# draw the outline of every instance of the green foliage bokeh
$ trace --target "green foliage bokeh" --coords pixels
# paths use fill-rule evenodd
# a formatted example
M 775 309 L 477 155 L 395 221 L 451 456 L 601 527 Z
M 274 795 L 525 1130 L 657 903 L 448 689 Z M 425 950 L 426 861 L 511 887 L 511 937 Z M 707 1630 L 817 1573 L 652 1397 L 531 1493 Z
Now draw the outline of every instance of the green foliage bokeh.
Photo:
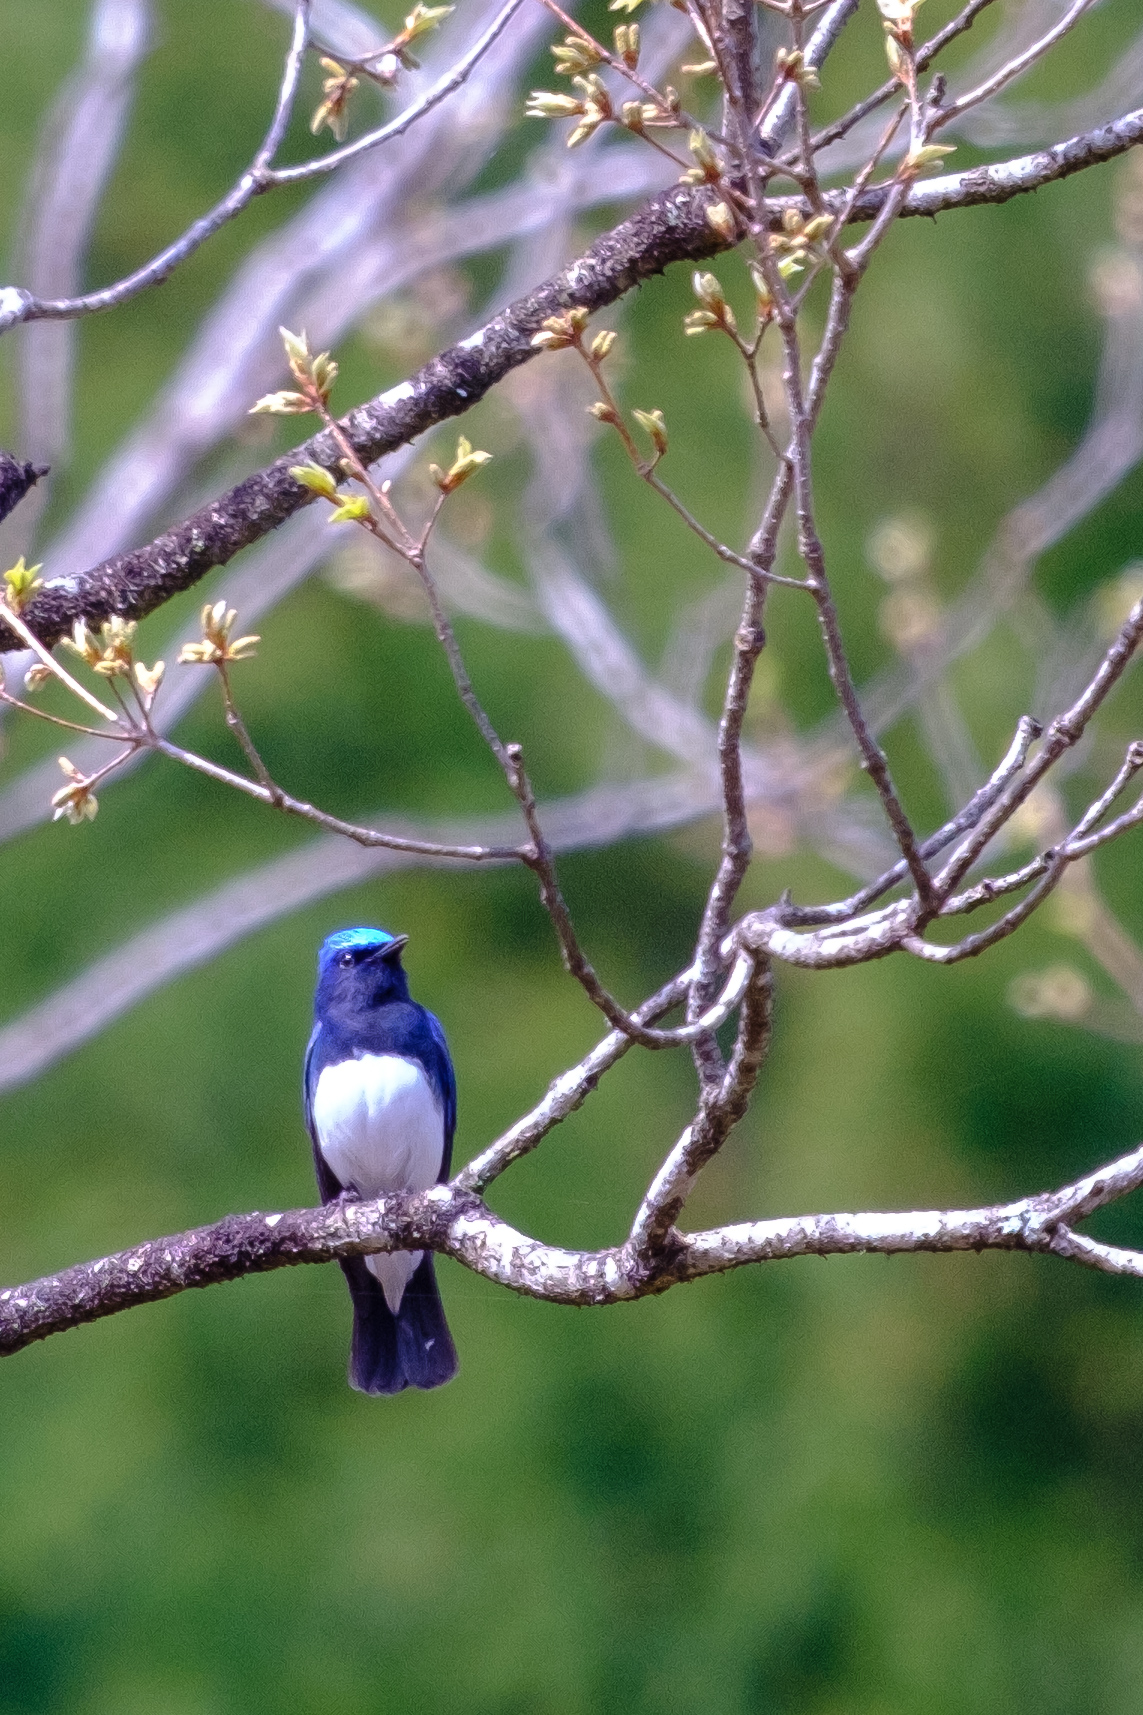
M 291 1270 L 180 1298 L 48 1342 L 4 1363 L 0 1384 L 0 1715 L 366 1715 L 393 1709 L 527 1715 L 945 1715 L 1128 1715 L 1143 1708 L 1143 1297 L 1137 1287 L 1024 1257 L 959 1257 L 774 1264 L 601 1313 L 522 1301 L 446 1263 L 440 1273 L 463 1370 L 448 1390 L 378 1403 L 345 1388 L 348 1300 L 334 1268 Z M 0 1276 L 12 1282 L 234 1210 L 302 1205 L 314 1194 L 298 1094 L 315 945 L 334 926 L 374 920 L 408 931 L 414 991 L 445 1020 L 458 1068 L 461 1160 L 520 1112 L 598 1036 L 598 1020 L 565 976 L 527 875 L 422 873 L 377 882 L 305 909 L 162 990 L 30 1087 L 4 1098 L 0 1137 Z M 1085 956 L 1047 919 L 976 964 L 943 972 L 897 960 L 819 978 L 779 971 L 776 1050 L 751 1113 L 695 1198 L 696 1223 L 812 1208 L 965 1205 L 1052 1184 L 1136 1142 L 1143 1102 L 1138 1049 L 1014 1015 L 1005 991 L 1021 971 Z M 1092 253 L 1111 239 L 1111 168 L 1017 204 L 899 230 L 868 281 L 821 433 L 818 473 L 823 530 L 862 677 L 889 659 L 863 542 L 885 515 L 921 507 L 934 520 L 941 594 L 963 588 L 1003 513 L 1044 479 L 1081 433 L 1091 402 L 1100 331 L 1084 282 Z M 425 628 L 387 619 L 314 579 L 264 622 L 260 657 L 240 675 L 244 706 L 272 765 L 293 788 L 339 810 L 453 815 L 504 804 Z M 0 992 L 9 1017 L 165 910 L 309 836 L 198 778 L 153 763 L 107 794 L 95 825 L 43 827 L 7 848 Z M 91 258 L 91 279 L 115 278 L 202 210 L 244 159 L 272 96 L 281 23 L 251 3 L 168 4 Z M 495 1189 L 495 1206 L 529 1231 L 569 1245 L 613 1243 L 692 1099 L 688 1061 L 632 1054 L 574 1119 Z M 710 340 L 682 341 L 688 273 L 647 285 L 626 313 L 628 397 L 666 410 L 680 484 L 719 529 L 741 535 L 756 497 L 738 383 Z M 76 457 L 55 502 L 71 503 L 144 405 L 238 257 L 282 214 L 265 198 L 158 292 L 81 329 Z M 685 958 L 718 839 L 711 826 L 567 860 L 563 874 L 584 941 L 615 991 L 633 1002 Z M 461 626 L 475 674 L 502 730 L 525 741 L 543 793 L 589 784 L 616 753 L 615 721 L 554 645 Z M 621 557 L 609 600 L 653 660 L 679 602 L 706 591 L 718 571 L 605 453 L 600 462 Z M 80 0 L 4 0 L 3 207 L 14 216 L 42 105 L 83 39 Z M 1038 588 L 1063 617 L 1138 551 L 1141 483 L 1135 474 L 1044 567 Z M 953 674 L 983 758 L 993 761 L 1031 689 L 1008 634 Z M 831 706 L 813 628 L 793 599 L 773 604 L 774 684 L 801 725 Z M 760 860 L 747 902 L 845 888 L 818 858 Z M 891 734 L 893 758 L 922 816 L 945 809 L 911 722 Z M 1141 930 L 1137 844 L 1107 854 L 1106 890 L 1130 930 Z M 181 729 L 187 741 L 227 755 L 217 705 L 206 697 Z M 387 382 L 353 344 L 337 401 L 345 406 Z M 9 725 L 8 779 L 41 742 Z M 878 33 L 871 18 L 848 73 L 877 65 Z M 1111 722 L 1128 735 L 1140 700 L 1129 684 Z M 148 660 L 174 625 L 170 609 L 145 627 Z M 1093 31 L 1086 52 L 1109 53 L 1122 13 Z

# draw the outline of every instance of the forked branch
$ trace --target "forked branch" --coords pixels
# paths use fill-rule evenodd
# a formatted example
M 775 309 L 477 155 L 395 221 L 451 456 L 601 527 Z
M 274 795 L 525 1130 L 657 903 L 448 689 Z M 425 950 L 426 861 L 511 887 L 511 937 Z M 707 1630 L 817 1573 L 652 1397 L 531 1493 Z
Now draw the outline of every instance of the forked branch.
M 643 1253 L 629 1245 L 597 1251 L 565 1250 L 528 1237 L 499 1218 L 479 1197 L 455 1183 L 422 1193 L 365 1203 L 334 1202 L 321 1208 L 230 1216 L 213 1225 L 157 1240 L 0 1292 L 0 1357 L 76 1326 L 189 1290 L 287 1266 L 392 1250 L 429 1248 L 520 1294 L 566 1305 L 603 1306 L 659 1293 L 676 1285 L 746 1265 L 805 1256 L 1003 1250 L 1052 1255 L 1109 1273 L 1143 1278 L 1143 1253 L 1094 1241 L 1074 1231 L 1074 1224 L 1143 1185 L 1142 1147 L 1053 1192 L 998 1205 L 962 1209 L 815 1214 L 738 1224 L 675 1237 L 669 1252 L 649 1271 Z

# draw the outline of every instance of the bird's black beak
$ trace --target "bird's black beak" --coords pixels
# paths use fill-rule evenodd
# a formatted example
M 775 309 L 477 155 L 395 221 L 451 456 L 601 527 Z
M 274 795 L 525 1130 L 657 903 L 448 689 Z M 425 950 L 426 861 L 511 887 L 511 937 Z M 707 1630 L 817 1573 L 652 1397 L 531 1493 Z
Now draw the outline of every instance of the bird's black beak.
M 374 956 L 380 960 L 388 960 L 396 958 L 407 943 L 409 939 L 408 935 L 399 935 L 394 937 L 383 946 Z

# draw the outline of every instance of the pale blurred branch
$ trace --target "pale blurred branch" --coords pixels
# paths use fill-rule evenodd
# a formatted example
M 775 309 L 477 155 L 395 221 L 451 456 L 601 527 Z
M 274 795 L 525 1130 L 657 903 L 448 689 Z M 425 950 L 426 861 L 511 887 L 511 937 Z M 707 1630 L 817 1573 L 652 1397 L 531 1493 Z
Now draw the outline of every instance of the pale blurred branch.
M 117 307 L 165 280 L 200 247 L 247 208 L 253 199 L 281 186 L 321 177 L 404 133 L 459 89 L 511 22 L 525 0 L 509 0 L 443 78 L 393 120 L 318 159 L 292 166 L 272 166 L 289 124 L 308 43 L 310 0 L 296 0 L 294 29 L 271 124 L 250 165 L 223 199 L 150 261 L 116 283 L 83 295 L 58 298 L 43 297 L 19 287 L 0 288 L 0 333 L 21 325 L 44 320 L 70 320 Z
M 28 290 L 41 297 L 68 295 L 76 291 L 99 204 L 120 149 L 133 94 L 136 71 L 149 47 L 151 16 L 150 0 L 100 0 L 93 10 L 83 62 L 54 100 L 44 125 L 27 190 L 17 249 Z M 19 443 L 27 457 L 53 465 L 68 454 L 71 431 L 74 331 L 66 325 L 29 328 L 18 337 Z M 39 495 L 37 505 L 23 508 L 16 529 L 4 533 L 10 561 L 27 546 L 31 529 L 45 496 Z
M 0 1030 L 0 1090 L 23 1084 L 103 1030 L 128 1009 L 181 974 L 209 961 L 252 932 L 307 904 L 371 878 L 416 866 L 453 867 L 457 861 L 439 854 L 456 847 L 508 848 L 510 856 L 490 863 L 516 861 L 511 843 L 520 826 L 515 814 L 428 825 L 383 818 L 390 829 L 406 838 L 404 848 L 361 845 L 331 834 L 237 876 L 142 930 Z M 548 841 L 557 852 L 590 849 L 687 825 L 716 811 L 719 799 L 715 782 L 689 772 L 605 785 L 542 805 Z

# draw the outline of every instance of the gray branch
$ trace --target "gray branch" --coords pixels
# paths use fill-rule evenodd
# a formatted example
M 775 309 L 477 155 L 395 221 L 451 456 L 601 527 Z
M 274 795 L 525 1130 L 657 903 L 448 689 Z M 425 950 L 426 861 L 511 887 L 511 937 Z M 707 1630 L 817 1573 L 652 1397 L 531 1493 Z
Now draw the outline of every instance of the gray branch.
M 1004 1204 L 961 1210 L 814 1214 L 732 1225 L 692 1234 L 675 1234 L 652 1268 L 632 1243 L 599 1251 L 574 1251 L 544 1244 L 511 1227 L 457 1181 L 418 1195 L 394 1196 L 374 1202 L 337 1202 L 320 1208 L 229 1216 L 212 1225 L 152 1241 L 0 1293 L 0 1355 L 10 1355 L 50 1335 L 188 1290 L 296 1264 L 327 1262 L 351 1255 L 427 1247 L 522 1295 L 562 1304 L 597 1307 L 651 1295 L 681 1283 L 750 1264 L 797 1257 L 1001 1249 L 1055 1255 L 1105 1272 L 1143 1277 L 1143 1254 L 1100 1243 L 1073 1232 L 1071 1225 L 1143 1184 L 1143 1146 L 1059 1190 Z

